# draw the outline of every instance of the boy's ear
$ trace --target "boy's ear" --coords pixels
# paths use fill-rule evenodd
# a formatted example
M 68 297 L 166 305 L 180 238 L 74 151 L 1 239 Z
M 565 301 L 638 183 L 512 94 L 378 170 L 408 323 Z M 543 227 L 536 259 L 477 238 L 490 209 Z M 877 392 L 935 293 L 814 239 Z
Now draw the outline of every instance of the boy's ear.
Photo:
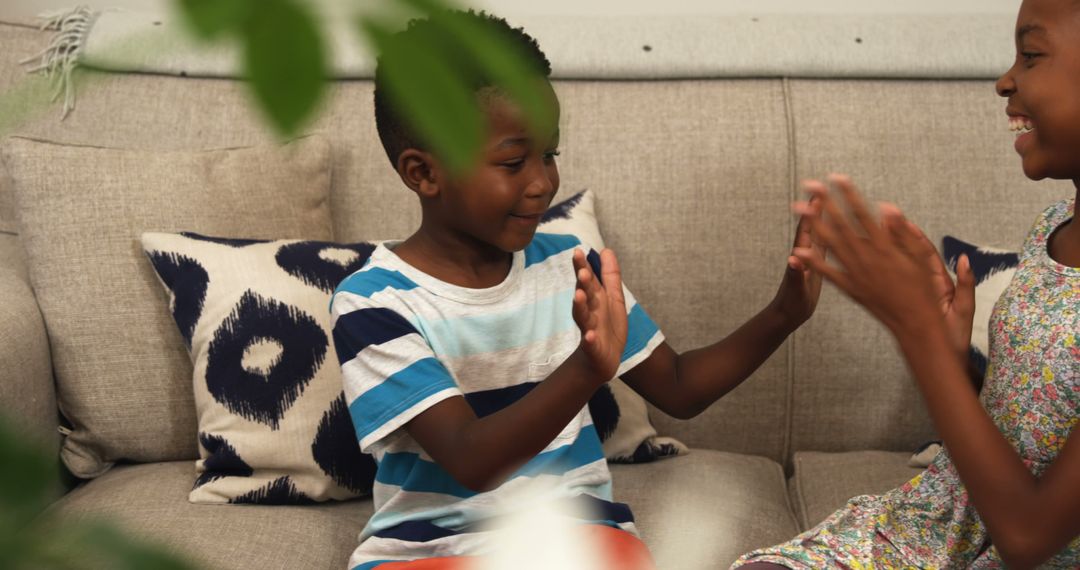
M 422 198 L 432 198 L 438 195 L 438 185 L 437 166 L 431 154 L 417 149 L 410 148 L 403 151 L 399 156 L 397 162 L 397 170 L 400 177 L 405 184 Z

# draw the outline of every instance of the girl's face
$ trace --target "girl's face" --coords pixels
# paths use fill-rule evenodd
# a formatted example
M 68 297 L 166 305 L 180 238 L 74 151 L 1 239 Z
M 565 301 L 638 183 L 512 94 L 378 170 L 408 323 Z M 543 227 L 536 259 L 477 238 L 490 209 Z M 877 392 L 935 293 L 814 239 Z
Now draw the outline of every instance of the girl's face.
M 1047 178 L 1079 180 L 1080 176 L 1080 2 L 1073 0 L 1024 0 L 1019 13 L 1016 30 L 1016 58 L 1014 64 L 998 81 L 996 87 L 998 94 L 1008 98 L 1007 112 L 1011 128 L 1017 132 L 1015 147 L 1021 157 L 1025 175 L 1034 180 Z

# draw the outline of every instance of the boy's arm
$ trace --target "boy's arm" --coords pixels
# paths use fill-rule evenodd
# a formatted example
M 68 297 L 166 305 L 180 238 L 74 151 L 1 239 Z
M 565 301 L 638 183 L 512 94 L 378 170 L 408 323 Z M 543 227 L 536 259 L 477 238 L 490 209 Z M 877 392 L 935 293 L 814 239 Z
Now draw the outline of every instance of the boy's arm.
M 794 256 L 790 256 L 783 279 L 775 297 L 765 308 L 728 336 L 709 346 L 678 354 L 665 342 L 640 364 L 621 376 L 622 380 L 660 410 L 674 417 L 686 419 L 696 416 L 744 381 L 780 346 L 787 337 L 812 315 L 820 294 L 821 278 Z M 800 220 L 794 243 L 794 248 L 811 248 L 824 255 L 824 251 L 813 235 L 809 225 Z M 820 204 L 814 200 L 810 207 L 819 208 Z
M 578 287 L 575 291 L 573 317 L 582 333 L 582 344 L 550 376 L 513 404 L 480 419 L 462 396 L 449 398 L 432 406 L 412 419 L 406 426 L 409 433 L 433 459 L 463 485 L 475 491 L 485 491 L 497 486 L 551 443 L 584 407 L 598 387 L 615 376 L 626 339 L 627 325 L 620 272 L 614 254 L 607 250 L 603 252 L 603 284 L 595 277 L 580 249 L 574 253 L 573 261 L 578 277 Z

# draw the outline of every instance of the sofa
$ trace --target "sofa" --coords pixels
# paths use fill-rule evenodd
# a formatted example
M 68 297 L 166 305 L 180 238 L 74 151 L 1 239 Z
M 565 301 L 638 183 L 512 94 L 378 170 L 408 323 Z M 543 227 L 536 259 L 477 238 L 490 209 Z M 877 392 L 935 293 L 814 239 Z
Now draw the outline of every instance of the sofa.
M 948 234 L 976 243 L 1016 249 L 1040 209 L 1072 192 L 1068 184 L 1028 182 L 1021 173 L 993 77 L 1011 61 L 1011 15 L 986 17 L 919 17 L 898 20 L 872 16 L 843 20 L 845 45 L 786 45 L 782 32 L 754 35 L 752 25 L 771 16 L 740 17 L 738 37 L 711 37 L 735 16 L 693 22 L 692 33 L 631 38 L 633 54 L 573 60 L 572 48 L 537 35 L 552 57 L 563 114 L 559 164 L 564 195 L 588 188 L 596 194 L 600 230 L 620 257 L 626 282 L 677 350 L 689 350 L 727 335 L 767 303 L 779 283 L 796 222 L 788 209 L 803 179 L 848 172 L 871 198 L 896 202 L 937 243 Z M 936 437 L 925 407 L 887 331 L 833 288 L 825 287 L 816 314 L 743 384 L 699 416 L 685 421 L 650 412 L 658 432 L 688 444 L 691 453 L 647 463 L 612 465 L 615 499 L 629 504 L 660 569 L 680 570 L 724 568 L 745 551 L 783 541 L 812 526 L 855 495 L 884 492 L 919 473 L 907 463 L 916 447 Z M 298 506 L 189 504 L 198 454 L 189 362 L 174 330 L 172 370 L 144 370 L 145 385 L 112 385 L 106 397 L 125 406 L 107 436 L 128 442 L 129 454 L 108 457 L 108 467 L 88 478 L 73 478 L 48 510 L 67 521 L 102 517 L 210 568 L 343 568 L 372 509 L 369 498 Z M 24 437 L 71 464 L 72 426 L 61 419 L 64 397 L 79 390 L 78 364 L 56 306 L 38 304 L 58 286 L 55 267 L 45 267 L 37 251 L 47 242 L 95 240 L 94 232 L 28 214 L 14 197 L 17 175 L 0 168 L 0 407 Z M 4 134 L 70 146 L 172 151 L 274 144 L 239 80 L 227 78 L 78 70 L 95 81 L 79 92 L 75 108 L 61 121 L 59 106 L 4 125 Z M 325 108 L 309 129 L 329 142 L 329 226 L 307 237 L 352 241 L 406 236 L 419 222 L 419 208 L 388 166 L 375 133 L 370 79 L 337 80 Z M 163 227 L 134 228 L 128 249 L 138 251 L 138 231 L 201 230 L 199 216 L 170 221 L 171 208 L 192 196 L 166 193 L 151 183 L 107 208 L 96 206 L 92 187 L 49 198 L 100 210 L 98 215 L 123 220 L 129 203 L 157 203 Z M 19 20 L 0 24 L 0 92 L 15 89 L 28 77 L 19 60 L 43 49 L 52 34 Z M 100 367 L 139 366 L 121 355 L 140 338 L 122 334 L 98 340 L 109 348 Z M 654 60 L 703 52 L 709 54 L 675 69 Z M 91 268 L 72 278 L 92 285 L 110 279 Z M 211 226 L 224 217 L 211 200 L 202 206 Z M 124 429 L 169 413 L 153 430 Z M 97 311 L 124 314 L 126 307 L 98 306 Z

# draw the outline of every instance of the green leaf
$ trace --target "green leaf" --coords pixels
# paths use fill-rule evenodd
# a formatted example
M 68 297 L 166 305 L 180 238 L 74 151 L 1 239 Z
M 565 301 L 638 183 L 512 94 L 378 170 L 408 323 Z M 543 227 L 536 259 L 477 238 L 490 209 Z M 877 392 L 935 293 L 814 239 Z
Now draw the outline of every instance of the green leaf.
M 48 504 L 49 494 L 55 483 L 59 471 L 56 461 L 25 442 L 11 429 L 5 424 L 0 423 L 0 465 L 6 466 L 0 472 L 0 509 L 3 513 L 2 521 L 17 527 L 28 522 Z
M 485 121 L 472 90 L 451 68 L 442 55 L 437 38 L 419 38 L 414 42 L 405 43 L 394 37 L 387 27 L 369 18 L 361 20 L 362 30 L 377 52 L 383 54 L 380 61 L 386 82 L 387 92 L 411 127 L 454 172 L 463 173 L 471 167 L 481 148 Z
M 252 13 L 255 6 L 252 0 L 177 0 L 181 10 L 190 26 L 194 29 L 196 33 L 206 39 L 213 39 L 227 32 L 238 32 Z
M 262 0 L 242 31 L 245 50 L 245 64 L 256 99 L 276 129 L 286 137 L 294 135 L 307 120 L 311 118 L 325 90 L 326 68 L 326 56 L 315 20 L 306 8 L 291 0 Z
M 522 46 L 495 30 L 459 14 L 447 11 L 450 7 L 439 0 L 400 0 L 415 9 L 427 14 L 447 36 L 448 40 L 464 46 L 482 69 L 494 79 L 494 83 L 521 108 L 535 133 L 546 133 L 557 126 L 557 111 L 553 101 L 546 95 L 547 91 L 539 87 L 538 82 L 547 80 Z

